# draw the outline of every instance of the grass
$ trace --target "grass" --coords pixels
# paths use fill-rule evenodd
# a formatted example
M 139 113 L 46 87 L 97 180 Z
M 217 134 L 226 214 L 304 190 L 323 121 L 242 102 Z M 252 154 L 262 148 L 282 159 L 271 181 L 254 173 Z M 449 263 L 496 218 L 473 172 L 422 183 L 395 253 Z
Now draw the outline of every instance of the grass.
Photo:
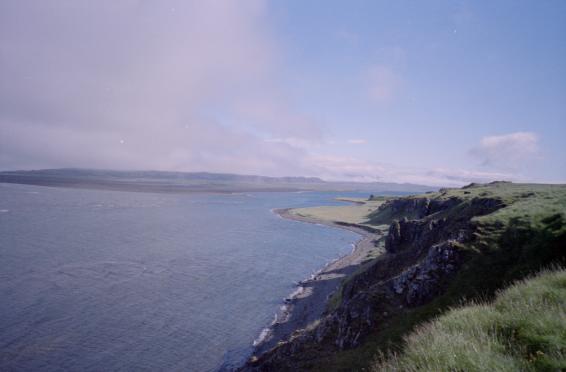
M 390 353 L 374 363 L 373 370 L 380 371 L 557 371 L 566 369 L 566 270 L 545 271 L 536 277 L 516 284 L 498 294 L 493 303 L 474 304 L 458 309 L 453 310 L 431 322 L 420 326 L 405 339 L 406 345 L 403 352 L 399 354 Z
M 353 197 L 336 197 L 335 200 L 348 202 L 357 203 L 363 204 L 370 200 L 369 198 Z
M 378 209 L 378 207 L 385 202 L 380 200 L 376 201 L 360 200 L 356 199 L 356 205 L 334 206 L 309 207 L 305 208 L 299 208 L 291 210 L 291 213 L 304 217 L 316 219 L 325 221 L 352 224 L 366 224 L 368 221 L 368 215 Z M 350 197 L 347 201 L 353 201 Z
M 503 223 L 512 218 L 520 217 L 533 220 L 542 215 L 546 216 L 555 213 L 566 213 L 566 187 L 562 185 L 522 184 L 516 184 L 505 182 L 496 182 L 491 184 L 471 185 L 464 188 L 442 189 L 438 192 L 429 193 L 406 197 L 407 200 L 422 201 L 426 199 L 433 199 L 441 201 L 451 199 L 457 199 L 466 204 L 478 199 L 497 199 L 506 207 L 488 216 L 476 218 L 477 222 L 494 223 Z M 389 222 L 393 219 L 401 219 L 402 217 L 415 218 L 411 209 L 401 209 L 393 211 L 385 205 L 369 215 L 370 223 L 378 225 Z M 448 212 L 458 212 L 455 208 Z M 449 214 L 441 217 L 451 217 Z M 439 218 L 434 215 L 430 218 Z

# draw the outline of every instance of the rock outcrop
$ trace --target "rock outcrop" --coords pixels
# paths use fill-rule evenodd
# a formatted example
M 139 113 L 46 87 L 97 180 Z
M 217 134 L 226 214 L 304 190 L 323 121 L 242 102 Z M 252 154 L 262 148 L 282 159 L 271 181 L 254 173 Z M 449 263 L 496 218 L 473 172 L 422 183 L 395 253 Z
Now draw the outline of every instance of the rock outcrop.
M 273 349 L 249 361 L 241 370 L 246 371 L 298 370 L 307 369 L 318 360 L 337 351 L 359 346 L 370 333 L 379 332 L 390 317 L 427 303 L 444 292 L 451 280 L 466 260 L 465 245 L 473 241 L 476 228 L 472 218 L 490 213 L 504 206 L 501 200 L 476 198 L 471 199 L 447 198 L 408 197 L 387 201 L 380 210 L 392 217 L 385 243 L 386 253 L 376 259 L 362 271 L 347 280 L 341 289 L 341 302 L 335 309 L 324 314 L 317 326 L 307 330 L 297 330 L 289 340 L 281 342 Z
M 395 293 L 402 296 L 404 304 L 410 307 L 419 306 L 429 301 L 440 293 L 442 289 L 442 282 L 453 274 L 462 262 L 463 254 L 462 248 L 456 241 L 448 241 L 432 246 L 428 251 L 426 257 L 418 264 L 409 268 L 391 281 L 392 288 Z

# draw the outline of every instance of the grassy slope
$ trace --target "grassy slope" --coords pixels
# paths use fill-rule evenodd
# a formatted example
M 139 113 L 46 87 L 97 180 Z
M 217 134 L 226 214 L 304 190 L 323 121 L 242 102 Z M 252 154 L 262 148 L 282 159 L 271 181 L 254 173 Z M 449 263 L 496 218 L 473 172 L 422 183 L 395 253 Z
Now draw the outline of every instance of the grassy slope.
M 566 250 L 566 185 L 544 185 L 497 183 L 489 185 L 480 185 L 464 189 L 452 189 L 411 197 L 412 198 L 431 198 L 447 199 L 455 197 L 464 200 L 458 206 L 429 217 L 434 218 L 457 218 L 474 198 L 488 198 L 500 200 L 507 206 L 493 213 L 473 220 L 478 226 L 476 239 L 465 247 L 469 258 L 444 295 L 423 306 L 410 310 L 397 318 L 393 318 L 380 333 L 369 336 L 363 345 L 358 348 L 337 353 L 334 358 L 320 365 L 320 369 L 346 370 L 367 369 L 377 353 L 401 349 L 403 345 L 403 337 L 409 334 L 414 328 L 467 299 L 490 299 L 495 292 L 515 280 L 522 278 L 553 262 L 564 262 Z M 385 208 L 370 215 L 373 224 L 382 224 L 392 219 L 405 216 L 404 211 L 395 214 Z
M 549 371 L 566 370 L 566 270 L 548 271 L 532 279 L 515 284 L 498 295 L 492 304 L 475 304 L 451 311 L 426 325 L 420 326 L 406 339 L 407 346 L 402 354 L 388 356 L 388 359 L 376 362 L 374 366 L 374 371 L 445 371 L 454 370 L 477 371 Z

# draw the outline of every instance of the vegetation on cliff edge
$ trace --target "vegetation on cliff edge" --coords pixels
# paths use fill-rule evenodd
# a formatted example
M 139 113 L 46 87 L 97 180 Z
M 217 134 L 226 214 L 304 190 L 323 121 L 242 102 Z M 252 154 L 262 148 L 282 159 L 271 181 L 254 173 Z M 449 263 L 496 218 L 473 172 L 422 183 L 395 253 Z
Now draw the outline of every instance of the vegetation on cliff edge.
M 390 354 L 375 363 L 373 367 L 375 371 L 451 371 L 459 370 L 472 371 L 551 371 L 566 370 L 566 269 L 555 271 L 545 271 L 536 277 L 515 284 L 498 294 L 493 303 L 479 303 L 452 310 L 433 321 L 419 327 L 405 339 L 406 345 L 403 352 L 399 354 Z

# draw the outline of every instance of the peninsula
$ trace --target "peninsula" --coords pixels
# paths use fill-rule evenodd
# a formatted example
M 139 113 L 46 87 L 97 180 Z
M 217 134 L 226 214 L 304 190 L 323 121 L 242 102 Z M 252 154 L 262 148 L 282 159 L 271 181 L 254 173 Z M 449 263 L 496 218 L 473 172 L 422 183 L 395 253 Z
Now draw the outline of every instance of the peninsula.
M 275 341 L 259 347 L 241 371 L 300 370 L 452 370 L 467 365 L 472 370 L 517 370 L 560 369 L 566 366 L 564 345 L 566 330 L 564 311 L 564 266 L 566 258 L 566 185 L 516 184 L 505 182 L 494 182 L 489 184 L 471 184 L 460 189 L 442 189 L 437 192 L 397 198 L 374 197 L 369 200 L 352 200 L 357 205 L 338 207 L 322 207 L 278 211 L 282 216 L 299 221 L 321 223 L 342 228 L 354 229 L 364 236 L 350 256 L 339 260 L 303 285 L 324 294 L 290 301 L 302 302 L 296 316 L 308 320 L 302 323 L 293 319 L 293 309 L 287 323 L 274 332 Z M 500 296 L 498 292 L 516 281 L 528 278 L 546 269 L 540 277 L 515 286 Z M 502 309 L 514 303 L 524 310 L 524 318 L 517 318 L 517 311 Z M 482 346 L 481 337 L 491 337 L 491 350 Z M 538 322 L 536 313 L 543 314 L 549 320 L 541 326 Z M 321 310 L 317 320 L 308 312 L 305 308 Z M 535 312 L 528 304 L 533 301 L 541 304 Z M 430 344 L 424 341 L 423 331 L 435 342 Z M 460 310 L 452 310 L 463 304 L 471 305 Z M 470 351 L 466 344 L 478 346 Z M 444 314 L 434 323 L 427 323 Z

